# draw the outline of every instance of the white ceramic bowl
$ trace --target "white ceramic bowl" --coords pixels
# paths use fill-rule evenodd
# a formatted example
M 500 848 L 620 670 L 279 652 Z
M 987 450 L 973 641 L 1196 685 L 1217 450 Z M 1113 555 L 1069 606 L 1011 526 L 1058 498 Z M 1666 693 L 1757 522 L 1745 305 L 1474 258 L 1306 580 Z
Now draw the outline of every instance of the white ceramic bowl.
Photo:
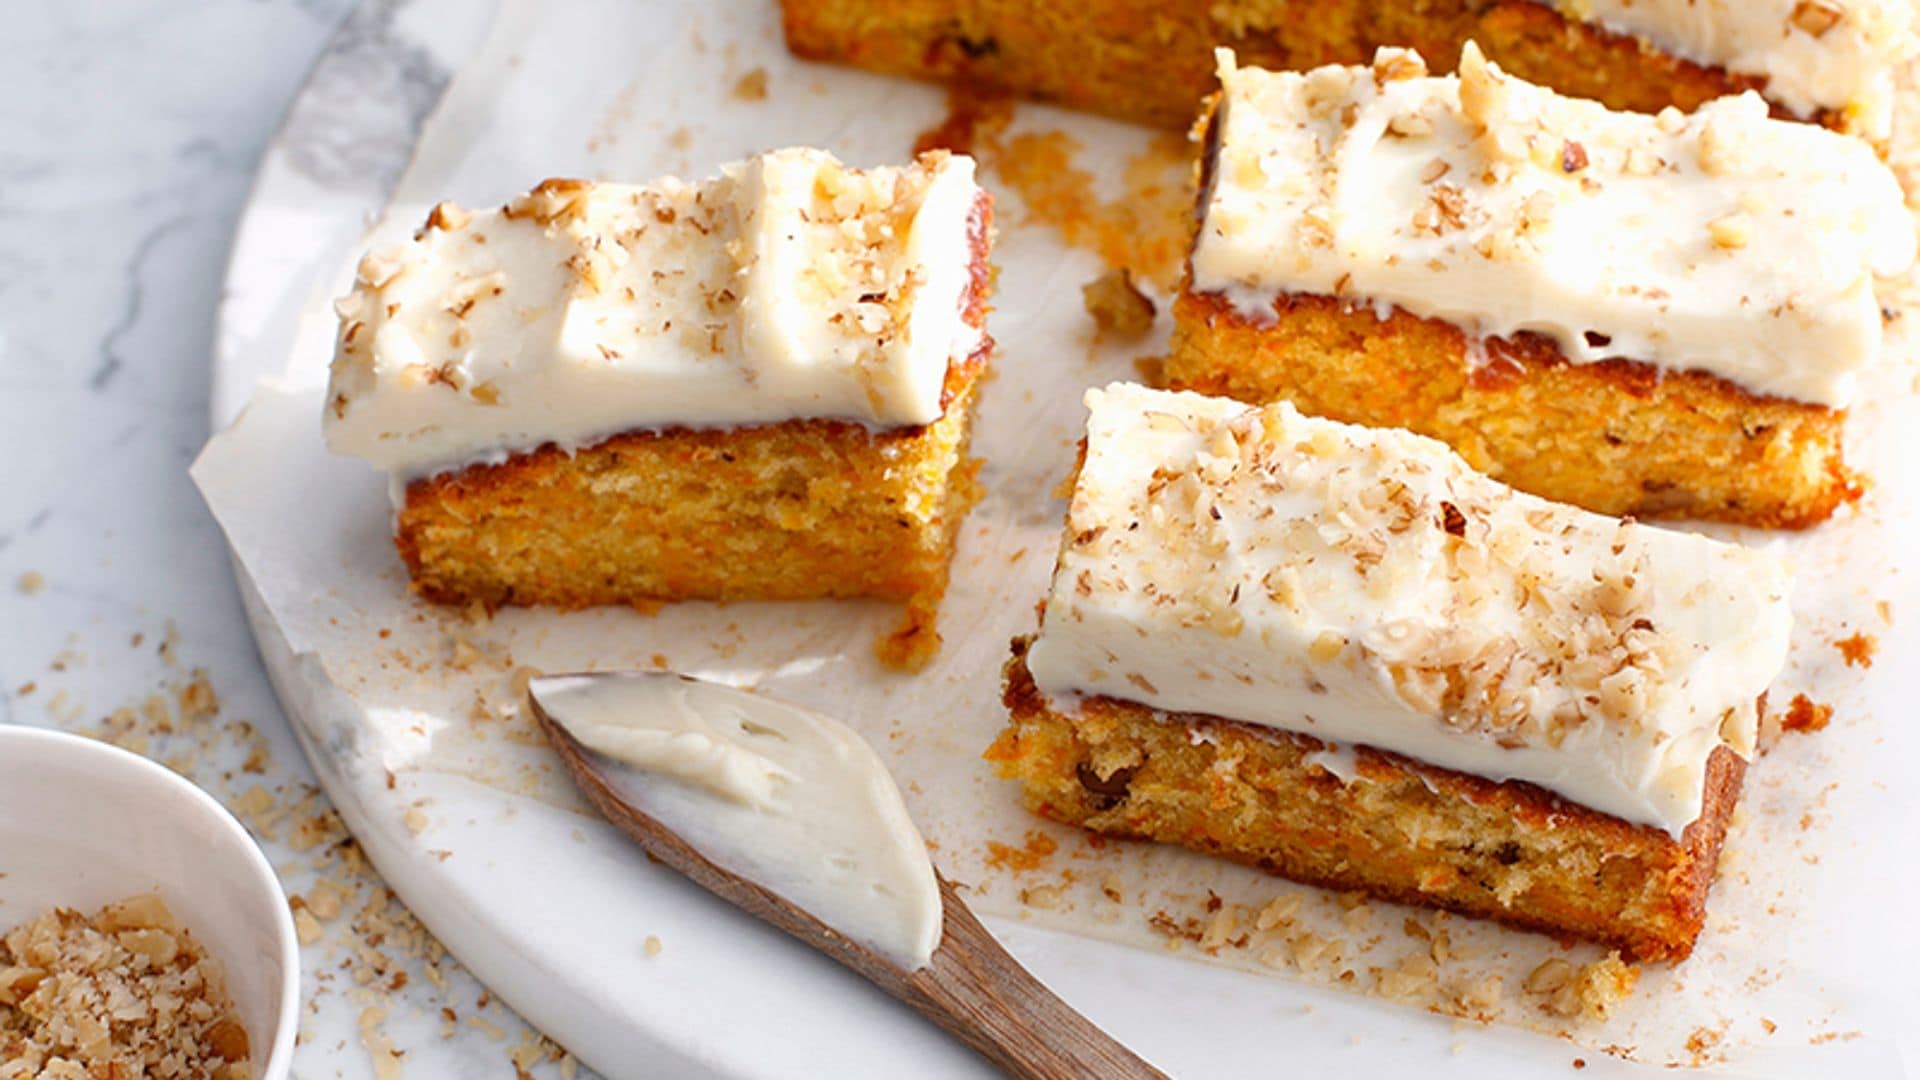
M 86 911 L 141 892 L 157 891 L 185 927 L 222 963 L 239 1017 L 247 1030 L 256 1078 L 283 1080 L 290 1070 L 299 1002 L 298 950 L 287 900 L 270 865 L 242 826 L 214 798 L 171 771 L 140 756 L 82 737 L 26 727 L 0 725 L 0 932 L 58 905 Z

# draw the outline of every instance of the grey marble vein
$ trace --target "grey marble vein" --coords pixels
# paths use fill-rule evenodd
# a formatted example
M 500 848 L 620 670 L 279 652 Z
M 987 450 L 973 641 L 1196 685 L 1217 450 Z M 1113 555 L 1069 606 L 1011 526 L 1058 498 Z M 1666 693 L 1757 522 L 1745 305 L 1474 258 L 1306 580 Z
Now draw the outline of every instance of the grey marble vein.
M 140 238 L 124 271 L 125 283 L 124 287 L 125 305 L 122 315 L 107 331 L 100 343 L 97 364 L 88 381 L 89 387 L 96 392 L 105 390 L 125 366 L 126 359 L 120 352 L 121 341 L 138 324 L 144 303 L 148 265 L 162 242 L 191 223 L 194 218 L 189 214 L 180 214 L 155 224 Z

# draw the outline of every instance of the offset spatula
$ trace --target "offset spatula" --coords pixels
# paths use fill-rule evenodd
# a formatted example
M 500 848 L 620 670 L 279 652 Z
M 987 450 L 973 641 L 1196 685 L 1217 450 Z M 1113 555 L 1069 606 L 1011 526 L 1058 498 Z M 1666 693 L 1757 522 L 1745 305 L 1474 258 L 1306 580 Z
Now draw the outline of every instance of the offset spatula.
M 573 779 L 599 811 L 647 852 L 721 898 L 829 956 L 929 1018 L 1009 1074 L 1038 1080 L 1164 1078 L 1162 1074 L 1065 1004 L 1005 952 L 944 878 L 935 875 L 944 916 L 939 943 L 925 965 L 913 970 L 833 929 L 814 915 L 763 884 L 723 867 L 622 793 L 647 775 L 587 748 L 530 693 L 531 709 Z M 610 673 L 569 678 L 638 678 L 642 675 Z M 671 679 L 680 677 L 650 673 L 650 677 Z

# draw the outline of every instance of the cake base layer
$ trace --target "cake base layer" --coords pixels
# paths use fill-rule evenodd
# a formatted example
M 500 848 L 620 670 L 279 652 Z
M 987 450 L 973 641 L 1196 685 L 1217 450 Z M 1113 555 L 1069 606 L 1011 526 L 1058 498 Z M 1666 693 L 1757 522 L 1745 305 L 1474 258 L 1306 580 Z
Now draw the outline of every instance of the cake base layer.
M 1668 372 L 1634 361 L 1570 364 L 1551 341 L 1534 335 L 1474 341 L 1456 325 L 1395 310 L 1382 320 L 1371 307 L 1318 296 L 1285 295 L 1275 302 L 1276 322 L 1255 323 L 1218 295 L 1185 292 L 1175 301 L 1175 331 L 1162 376 L 1170 386 L 1259 404 L 1286 399 L 1306 413 L 1369 426 L 1405 428 L 1447 442 L 1475 468 L 1524 491 L 1607 514 L 1715 520 L 1770 527 L 1803 528 L 1823 521 L 1861 490 L 1843 462 L 1844 413 L 1824 407 L 1754 395 L 1722 379 L 1697 372 Z
M 1071 717 L 1051 708 L 1032 682 L 1020 640 L 1006 671 L 1005 699 L 1012 722 L 987 754 L 1001 776 L 1021 782 L 1028 807 L 1043 816 L 1115 837 L 1160 841 L 1243 862 L 1298 881 L 1496 920 L 1525 929 L 1603 943 L 1641 961 L 1677 961 L 1688 956 L 1701 928 L 1724 834 L 1743 779 L 1745 764 L 1723 746 L 1709 760 L 1704 811 L 1679 839 L 1568 803 L 1530 784 L 1492 782 L 1361 747 L 1351 757 L 1356 779 L 1344 781 L 1314 759 L 1325 747 L 1313 738 L 1197 715 L 1168 714 L 1110 698 L 1087 698 Z
M 806 419 L 752 428 L 627 433 L 571 453 L 552 446 L 413 482 L 398 515 L 395 541 L 419 594 L 438 603 L 583 607 L 613 604 L 643 607 L 679 600 L 739 601 L 871 597 L 905 602 L 906 621 L 878 644 L 880 657 L 894 667 L 917 668 L 933 655 L 940 641 L 934 625 L 959 524 L 978 497 L 977 462 L 967 456 L 972 415 L 985 367 L 985 351 L 950 372 L 947 407 L 942 419 L 924 427 L 875 432 L 855 423 Z
M 1241 65 L 1301 70 L 1324 64 L 1368 64 L 1381 46 L 1415 47 L 1436 71 L 1452 71 L 1464 42 L 1477 41 L 1490 60 L 1522 79 L 1623 110 L 1654 112 L 1672 104 L 1686 111 L 1711 98 L 1751 88 L 1765 90 L 1761 81 L 1680 60 L 1631 38 L 1567 19 L 1553 9 L 1529 0 L 1423 0 L 1411 3 L 1335 4 L 1309 0 L 1169 4 L 1154 0 L 1112 0 L 1075 4 L 1034 4 L 1021 0 L 782 0 L 787 41 L 794 54 L 892 74 L 938 80 L 974 90 L 1017 94 L 1157 126 L 1186 128 L 1216 85 L 1213 47 L 1233 47 Z

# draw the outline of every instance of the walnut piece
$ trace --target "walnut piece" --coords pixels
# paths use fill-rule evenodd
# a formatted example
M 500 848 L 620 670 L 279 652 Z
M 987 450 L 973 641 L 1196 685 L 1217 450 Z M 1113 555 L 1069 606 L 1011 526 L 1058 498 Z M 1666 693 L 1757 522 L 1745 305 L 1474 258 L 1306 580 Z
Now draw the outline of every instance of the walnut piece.
M 1844 18 L 1845 11 L 1831 0 L 1800 0 L 1788 19 L 1792 26 L 1816 38 L 1823 36 L 1837 25 Z
M 1142 337 L 1152 329 L 1157 310 L 1152 301 L 1140 291 L 1129 272 L 1124 267 L 1111 270 L 1083 286 L 1083 303 L 1101 335 L 1129 339 Z

